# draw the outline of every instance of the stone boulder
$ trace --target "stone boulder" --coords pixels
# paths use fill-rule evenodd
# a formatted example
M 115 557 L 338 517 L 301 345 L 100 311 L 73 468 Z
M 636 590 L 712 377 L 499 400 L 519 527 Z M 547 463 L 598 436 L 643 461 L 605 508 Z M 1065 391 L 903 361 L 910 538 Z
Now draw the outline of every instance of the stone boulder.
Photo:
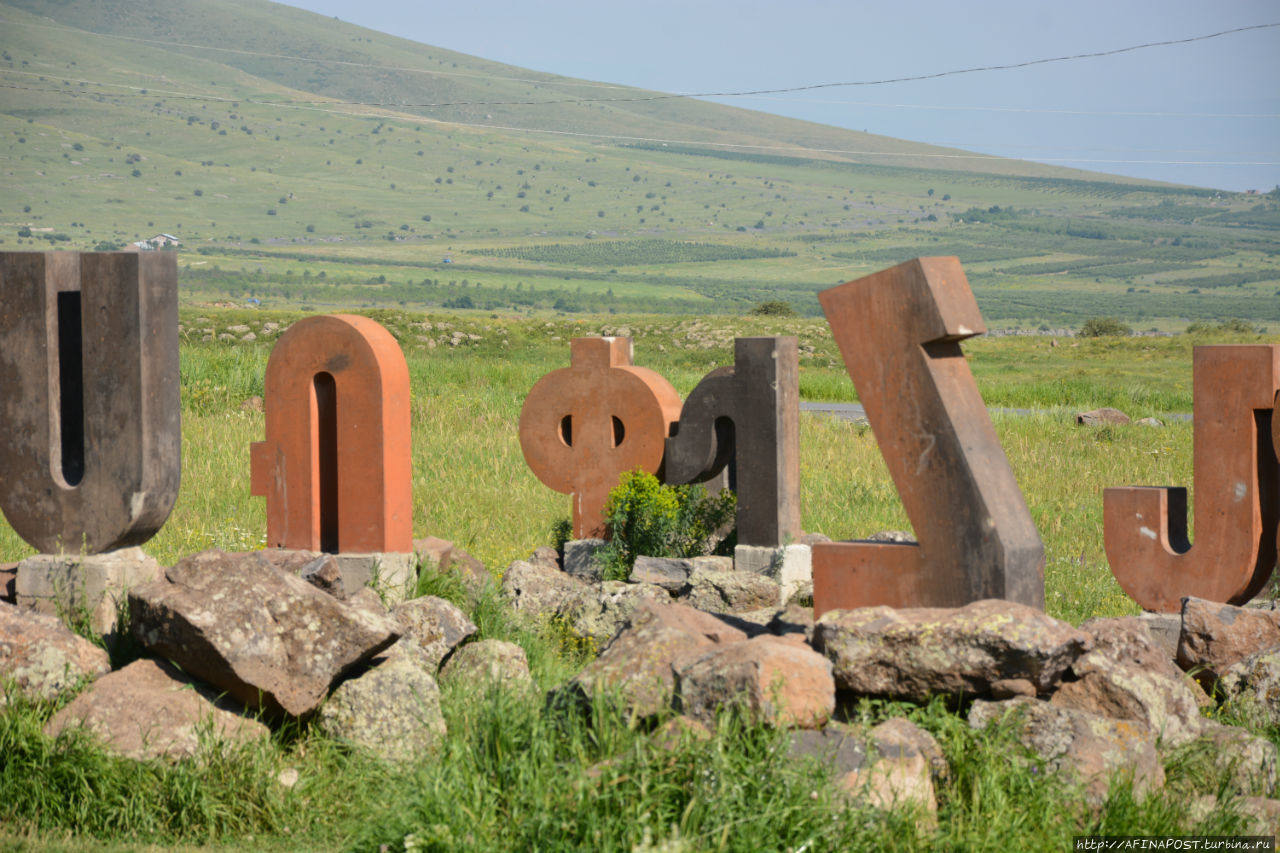
M 0 683 L 10 683 L 18 694 L 33 702 L 54 700 L 62 692 L 110 672 L 111 668 L 108 653 L 101 648 L 71 632 L 59 619 L 0 602 Z M 7 694 L 0 689 L 0 710 L 7 704 Z
M 388 762 L 407 762 L 435 749 L 448 730 L 441 710 L 439 688 L 433 675 L 434 665 L 429 657 L 418 649 L 411 647 L 401 653 L 383 658 L 381 662 L 359 675 L 341 683 L 319 710 L 316 723 L 325 734 L 369 751 Z
M 1201 748 L 1218 772 L 1223 775 L 1228 789 L 1238 796 L 1272 796 L 1277 784 L 1277 748 L 1269 739 L 1256 736 L 1242 728 L 1225 725 L 1206 719 L 1198 742 L 1192 745 L 1192 749 Z
M 1137 618 L 1089 620 L 1080 627 L 1093 637 L 1094 649 L 1079 658 L 1070 666 L 1075 679 L 1062 684 L 1050 700 L 1054 704 L 1117 720 L 1129 720 L 1146 726 L 1165 747 L 1179 746 L 1197 738 L 1203 729 L 1199 703 L 1185 676 L 1153 641 L 1147 627 Z
M 977 696 L 989 695 L 994 681 L 1025 678 L 1041 694 L 1054 688 L 1067 668 L 1090 647 L 1089 635 L 1034 608 L 1004 600 L 983 600 L 958 608 L 913 608 L 897 610 L 882 606 L 825 613 L 813 628 L 813 647 L 832 660 L 837 688 L 859 694 L 884 696 L 922 702 L 935 694 Z
M 251 708 L 261 707 L 270 715 L 306 716 L 316 709 L 338 677 L 387 648 L 400 636 L 392 620 L 346 605 L 295 576 L 275 568 L 256 553 L 230 554 L 213 550 L 186 557 L 165 572 L 165 578 L 130 591 L 129 599 L 133 630 L 140 643 L 154 654 L 172 660 L 189 673 L 225 691 Z
M 921 812 L 927 825 L 934 821 L 937 809 L 935 783 L 947 777 L 947 766 L 940 747 L 930 734 L 907 720 L 899 718 L 881 724 L 869 730 L 834 724 L 820 731 L 796 731 L 790 736 L 789 756 L 794 760 L 809 757 L 830 768 L 840 789 L 855 802 L 862 802 L 879 809 L 915 808 Z
M 1253 654 L 1230 667 L 1219 683 L 1229 706 L 1257 725 L 1280 726 L 1280 647 L 1274 647 Z
M 1280 645 L 1280 611 L 1235 606 L 1193 598 L 1184 598 L 1182 613 L 1182 627 L 1178 649 L 1178 664 L 1185 670 L 1197 670 L 1197 677 L 1208 691 L 1213 691 L 1216 683 L 1231 667 L 1258 652 Z
M 567 599 L 559 610 L 559 614 L 577 635 L 592 640 L 598 649 L 606 645 L 631 619 L 642 601 L 652 601 L 659 604 L 670 603 L 670 596 L 662 587 L 646 583 L 628 583 L 620 581 L 604 581 L 597 585 L 585 587 Z
M 541 565 L 535 565 L 519 559 L 510 564 L 502 578 L 501 590 L 517 613 L 530 618 L 548 617 L 560 611 L 568 600 L 582 591 L 586 586 L 583 582 L 563 572 Z
M 439 675 L 442 685 L 455 681 L 471 685 L 495 683 L 505 688 L 518 690 L 534 687 L 525 650 L 517 644 L 501 640 L 487 639 L 467 644 L 458 649 L 448 660 Z
M 399 650 L 407 646 L 414 646 L 420 651 L 428 663 L 428 671 L 434 674 L 454 649 L 477 632 L 477 627 L 459 608 L 447 600 L 433 596 L 423 596 L 394 606 L 389 613 L 403 636 L 393 649 Z
M 1131 423 L 1131 418 L 1120 410 L 1108 407 L 1103 407 L 1090 411 L 1077 413 L 1076 418 L 1077 425 L 1095 426 L 1110 425 L 1123 425 Z
M 640 555 L 636 559 L 630 575 L 631 582 L 653 584 L 661 587 L 673 595 L 681 593 L 687 586 L 695 565 L 692 559 L 655 557 Z
M 750 720 L 778 727 L 818 728 L 830 718 L 835 708 L 835 686 L 829 661 L 809 648 L 768 635 L 760 635 L 742 642 L 718 645 L 695 657 L 678 660 L 673 664 L 676 678 L 675 690 L 681 712 L 712 726 L 718 709 L 735 707 Z
M 142 659 L 101 678 L 56 714 L 45 726 L 45 734 L 53 738 L 72 726 L 82 725 L 98 737 L 108 750 L 136 759 L 178 759 L 199 755 L 202 748 L 201 737 L 210 735 L 225 743 L 239 743 L 269 736 L 269 728 L 259 720 L 246 715 L 242 705 L 219 695 L 219 691 L 189 677 L 167 662 Z
M 765 576 L 755 573 L 707 569 L 699 566 L 690 574 L 687 590 L 682 596 L 682 601 L 692 607 L 711 613 L 739 614 L 777 608 L 782 605 L 781 588 L 777 582 Z
M 599 538 L 585 538 L 585 539 L 565 541 L 562 565 L 565 573 L 583 582 L 600 582 L 603 578 L 603 567 L 597 555 L 607 544 L 606 540 Z
M 569 682 L 565 690 L 570 697 L 590 700 L 599 695 L 613 695 L 632 718 L 648 718 L 671 706 L 675 695 L 675 668 L 684 658 L 694 658 L 718 645 L 746 641 L 746 634 L 709 614 L 676 603 L 658 604 L 652 601 L 643 601 L 630 622 L 603 651 L 600 656 Z
M 1038 756 L 1052 772 L 1062 773 L 1083 786 L 1086 801 L 1095 808 L 1105 802 L 1112 778 L 1131 779 L 1135 796 L 1141 798 L 1164 785 L 1164 771 L 1153 737 L 1146 727 L 1127 721 L 1113 720 L 1039 700 L 1021 698 L 997 702 L 978 700 L 970 708 L 968 722 L 974 729 L 983 729 L 995 723 L 1012 724 L 1020 742 Z

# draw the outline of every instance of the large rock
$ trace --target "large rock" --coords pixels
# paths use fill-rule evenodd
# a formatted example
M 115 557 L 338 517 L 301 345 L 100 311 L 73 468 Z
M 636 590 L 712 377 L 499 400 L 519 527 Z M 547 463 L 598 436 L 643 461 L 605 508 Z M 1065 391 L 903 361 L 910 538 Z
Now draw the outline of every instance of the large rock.
M 502 578 L 501 589 L 515 611 L 527 617 L 548 617 L 560 611 L 568 599 L 583 590 L 586 585 L 576 578 L 544 565 L 535 565 L 519 559 L 510 564 Z
M 461 647 L 448 660 L 440 672 L 440 680 L 443 685 L 455 681 L 469 685 L 498 684 L 508 689 L 519 690 L 533 686 L 526 653 L 522 647 L 514 643 L 493 639 L 487 639 L 474 642 Z
M 468 590 L 477 595 L 492 579 L 482 562 L 464 550 L 458 547 L 451 541 L 432 536 L 413 540 L 415 556 L 423 563 L 423 571 L 429 571 L 432 567 L 437 571 L 451 571 L 461 576 Z
M 781 589 L 778 583 L 766 576 L 749 572 L 726 571 L 709 569 L 698 566 L 692 572 L 689 578 L 688 587 L 682 598 L 688 605 L 707 612 L 737 614 L 779 608 L 782 604 Z
M 1219 683 L 1230 707 L 1256 725 L 1280 726 L 1280 647 L 1274 647 L 1253 654 L 1229 668 Z
M 18 608 L 11 604 L 0 602 L 0 683 L 10 683 L 19 694 L 32 701 L 46 701 L 54 699 L 63 691 L 75 687 L 82 681 L 94 679 L 111 671 L 109 656 L 103 649 L 74 634 L 58 618 Z M 0 689 L 0 709 L 7 704 L 6 692 Z
M 584 582 L 600 582 L 603 578 L 603 567 L 597 554 L 609 544 L 602 538 L 586 538 L 566 541 L 564 545 L 563 571 L 569 575 Z
M 1153 641 L 1147 627 L 1137 618 L 1089 620 L 1080 627 L 1092 636 L 1095 648 L 1072 663 L 1071 669 L 1076 679 L 1062 684 L 1050 700 L 1054 704 L 1113 719 L 1130 720 L 1145 726 L 1159 738 L 1163 747 L 1179 746 L 1197 738 L 1203 730 L 1198 701 L 1185 676 Z
M 173 660 L 185 671 L 225 691 L 250 707 L 261 707 L 270 714 L 307 715 L 318 706 L 337 677 L 391 645 L 400 635 L 393 622 L 367 611 L 348 606 L 291 574 L 278 570 L 255 553 L 231 554 L 213 550 L 190 556 L 165 571 L 165 579 L 132 590 L 129 595 L 133 631 L 141 643 L 157 655 Z
M 604 581 L 599 584 L 583 588 L 566 600 L 558 613 L 578 635 L 593 641 L 598 649 L 604 647 L 631 619 L 642 601 L 652 601 L 659 604 L 670 603 L 670 596 L 662 587 L 647 583 L 628 583 L 620 581 Z
M 107 749 L 135 759 L 167 758 L 174 759 L 195 756 L 201 752 L 201 739 L 211 735 L 221 741 L 235 743 L 267 737 L 270 731 L 264 723 L 246 715 L 242 706 L 220 695 L 219 691 L 189 677 L 167 662 L 140 659 L 120 670 L 103 677 L 61 710 L 46 724 L 45 733 L 53 738 L 72 725 L 83 725 L 99 738 Z
M 1131 419 L 1128 415 L 1117 409 L 1109 407 L 1105 407 L 1076 414 L 1076 424 L 1081 425 L 1093 426 L 1112 425 L 1122 425 L 1131 423 Z
M 434 668 L 430 659 L 418 649 L 411 649 L 382 659 L 379 664 L 339 685 L 321 708 L 317 716 L 317 724 L 325 734 L 365 749 L 387 761 L 406 762 L 434 749 L 448 732 L 440 705 L 439 688 L 432 674 Z
M 1112 778 L 1131 779 L 1135 796 L 1140 798 L 1164 785 L 1164 772 L 1152 735 L 1146 727 L 1127 721 L 1109 719 L 1039 700 L 1022 698 L 998 702 L 974 701 L 967 720 L 973 728 L 982 729 L 994 723 L 1004 722 L 1015 727 L 1019 741 L 1037 755 L 1051 771 L 1062 773 L 1083 785 L 1086 801 L 1096 807 L 1106 800 Z
M 1193 598 L 1184 598 L 1182 613 L 1182 628 L 1178 649 L 1178 664 L 1185 670 L 1197 670 L 1197 676 L 1208 690 L 1213 690 L 1215 684 L 1231 667 L 1258 652 L 1280 645 L 1280 611 L 1240 607 Z
M 1199 741 L 1193 748 L 1200 747 L 1218 772 L 1223 775 L 1226 786 L 1233 793 L 1240 796 L 1271 796 L 1276 789 L 1278 752 L 1275 744 L 1265 738 L 1256 736 L 1242 728 L 1225 725 L 1206 718 Z
M 632 718 L 651 717 L 672 705 L 675 688 L 674 668 L 684 659 L 696 657 L 718 644 L 746 641 L 746 634 L 709 614 L 675 603 L 661 604 L 644 600 L 630 622 L 603 651 L 600 656 L 569 682 L 566 689 L 570 695 L 591 699 L 601 694 L 613 694 Z
M 779 727 L 818 728 L 829 719 L 835 709 L 835 686 L 829 661 L 805 645 L 800 645 L 769 635 L 761 635 L 742 642 L 719 645 L 696 657 L 676 661 L 674 667 L 679 707 L 685 714 L 713 726 L 717 711 L 722 708 L 736 708 L 751 720 Z
M 1024 678 L 1043 694 L 1054 688 L 1063 673 L 1090 645 L 1090 636 L 1029 606 L 1001 600 L 983 600 L 958 608 L 917 608 L 896 610 L 884 606 L 826 613 L 813 627 L 813 647 L 832 659 L 837 688 L 855 693 L 886 696 L 922 702 L 934 694 L 980 696 L 990 693 L 993 682 Z
M 477 627 L 459 608 L 447 600 L 433 596 L 424 596 L 397 605 L 391 609 L 391 617 L 399 627 L 402 637 L 395 648 L 399 649 L 409 645 L 416 646 L 428 662 L 429 672 L 435 673 L 441 664 L 457 646 L 476 633 Z
M 637 556 L 630 575 L 630 581 L 658 585 L 672 594 L 679 594 L 687 586 L 695 565 L 692 559 L 655 557 L 642 555 Z
M 918 808 L 930 823 L 936 814 L 935 782 L 947 777 L 947 766 L 940 747 L 930 734 L 904 719 L 898 717 L 868 730 L 834 724 L 820 731 L 796 731 L 790 737 L 789 755 L 793 759 L 811 757 L 830 768 L 838 786 L 853 799 L 879 809 Z

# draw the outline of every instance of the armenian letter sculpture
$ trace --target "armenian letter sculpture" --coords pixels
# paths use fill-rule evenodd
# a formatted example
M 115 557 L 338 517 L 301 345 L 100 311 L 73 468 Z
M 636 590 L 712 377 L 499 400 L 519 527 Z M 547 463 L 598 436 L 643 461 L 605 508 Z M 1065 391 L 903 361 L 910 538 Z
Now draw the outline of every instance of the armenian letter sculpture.
M 520 416 L 519 435 L 524 458 L 534 473 L 549 488 L 572 495 L 573 530 L 575 538 L 602 537 L 604 533 L 603 509 L 610 490 L 618 484 L 621 473 L 638 468 L 654 474 L 662 469 L 664 441 L 679 416 L 681 404 L 677 392 L 662 376 L 649 369 L 633 366 L 630 337 L 576 338 L 571 343 L 571 366 L 551 372 L 537 381 L 525 399 Z
M 1188 541 L 1186 488 L 1124 487 L 1104 490 L 1104 545 L 1112 572 L 1124 590 L 1147 611 L 1176 611 L 1186 595 L 1229 604 L 1243 604 L 1262 590 L 1276 565 L 1280 519 L 1280 431 L 1274 410 L 1280 397 L 1280 345 L 1226 345 L 1196 347 L 1193 356 L 1194 455 L 1196 536 L 1194 546 Z
M 820 300 L 918 540 L 918 544 L 866 542 L 823 543 L 812 546 L 815 616 L 832 609 L 871 606 L 960 606 L 979 599 L 1002 598 L 1044 609 L 1043 546 L 958 342 L 986 331 L 960 262 L 955 257 L 921 258 L 820 293 Z
M 729 486 L 736 490 L 738 542 L 745 545 L 779 546 L 801 536 L 799 488 L 798 343 L 795 337 L 736 338 L 734 367 L 717 368 L 702 379 L 684 403 L 676 435 L 666 440 L 664 480 L 673 484 L 709 481 L 733 461 L 735 470 Z
M 356 315 L 333 315 L 303 319 L 289 328 L 273 347 L 266 371 L 264 393 L 266 441 L 251 444 L 251 494 L 267 498 L 267 546 L 329 552 L 408 552 L 412 551 L 409 387 L 407 363 L 394 337 L 375 321 Z
M 172 253 L 0 253 L 0 505 L 11 526 L 24 540 L 44 553 L 96 553 L 144 543 L 163 526 L 177 498 L 181 457 L 176 258 Z

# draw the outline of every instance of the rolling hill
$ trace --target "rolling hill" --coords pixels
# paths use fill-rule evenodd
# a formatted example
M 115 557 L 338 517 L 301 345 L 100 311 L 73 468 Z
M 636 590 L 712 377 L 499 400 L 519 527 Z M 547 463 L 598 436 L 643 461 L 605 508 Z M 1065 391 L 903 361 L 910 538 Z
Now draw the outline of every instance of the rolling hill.
M 0 4 L 0 233 L 4 248 L 106 248 L 168 232 L 182 239 L 183 288 L 189 297 L 339 304 L 461 305 L 493 310 L 740 311 L 773 297 L 814 313 L 819 289 L 919 254 L 959 254 L 991 325 L 1076 325 L 1086 317 L 1107 313 L 1165 329 L 1196 319 L 1244 317 L 1256 323 L 1280 322 L 1278 200 L 1163 185 L 939 148 L 697 101 L 533 72 L 412 42 L 263 0 L 139 4 L 113 0 L 10 0 Z

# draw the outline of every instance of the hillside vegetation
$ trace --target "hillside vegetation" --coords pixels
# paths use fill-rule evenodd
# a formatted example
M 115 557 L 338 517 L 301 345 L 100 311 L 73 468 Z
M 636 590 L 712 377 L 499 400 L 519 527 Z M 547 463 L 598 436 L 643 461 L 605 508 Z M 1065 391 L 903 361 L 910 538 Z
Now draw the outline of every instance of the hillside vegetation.
M 1280 199 L 1144 182 L 927 146 L 687 99 L 629 100 L 655 94 L 569 80 L 422 45 L 262 0 L 136 4 L 115 0 L 11 0 L 0 5 L 0 249 L 111 248 L 166 232 L 181 238 L 182 285 L 187 302 L 246 302 L 283 307 L 448 307 L 489 311 L 739 313 L 765 300 L 784 299 L 801 313 L 818 314 L 817 291 L 918 255 L 958 254 L 992 327 L 1076 327 L 1092 315 L 1120 316 L 1138 328 L 1181 329 L 1192 321 L 1237 318 L 1280 325 Z

